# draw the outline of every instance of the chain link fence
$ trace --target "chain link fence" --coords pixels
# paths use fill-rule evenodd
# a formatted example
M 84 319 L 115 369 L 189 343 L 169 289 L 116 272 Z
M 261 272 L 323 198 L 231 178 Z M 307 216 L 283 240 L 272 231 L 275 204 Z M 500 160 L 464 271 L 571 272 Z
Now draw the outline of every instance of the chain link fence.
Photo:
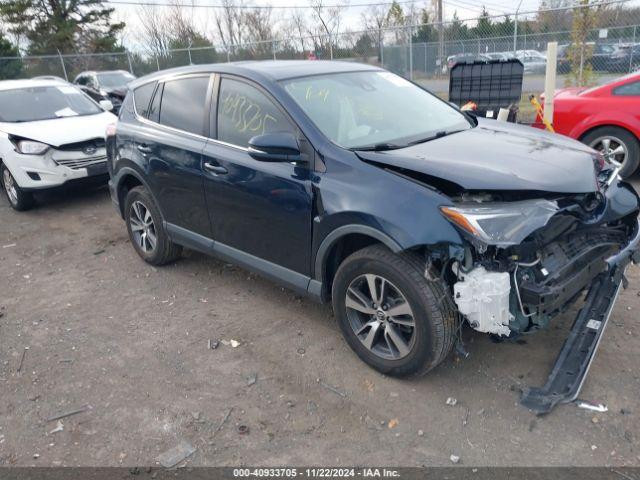
M 124 69 L 138 76 L 162 69 L 185 65 L 250 60 L 283 59 L 335 59 L 366 63 L 383 67 L 403 76 L 426 84 L 437 91 L 446 91 L 449 69 L 457 62 L 478 59 L 518 57 L 523 63 L 527 77 L 543 76 L 546 68 L 545 53 L 548 41 L 558 42 L 558 71 L 560 77 L 573 75 L 582 84 L 596 83 L 603 78 L 637 70 L 640 66 L 640 2 L 636 0 L 611 0 L 585 6 L 481 16 L 462 20 L 455 18 L 446 21 L 415 25 L 388 26 L 381 29 L 341 33 L 337 35 L 293 37 L 240 45 L 228 45 L 170 50 L 157 55 L 133 51 L 96 54 L 61 54 L 37 56 L 0 57 L 0 78 L 27 78 L 52 74 L 72 81 L 82 70 L 101 70 Z

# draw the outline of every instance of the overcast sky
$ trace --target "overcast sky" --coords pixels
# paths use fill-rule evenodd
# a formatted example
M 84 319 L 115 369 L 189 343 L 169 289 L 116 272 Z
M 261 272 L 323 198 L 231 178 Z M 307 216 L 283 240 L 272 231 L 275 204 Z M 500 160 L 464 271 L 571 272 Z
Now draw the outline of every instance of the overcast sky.
M 517 9 L 519 0 L 491 0 L 486 2 L 475 0 L 444 0 L 444 13 L 445 19 L 451 19 L 456 11 L 459 19 L 469 19 L 479 17 L 484 5 L 491 15 L 511 14 Z M 126 22 L 128 26 L 124 39 L 125 46 L 133 48 L 140 43 L 136 33 L 139 29 L 140 19 L 139 11 L 144 7 L 113 5 L 116 9 L 116 18 Z M 348 30 L 354 31 L 362 29 L 362 14 L 368 7 L 362 7 L 349 6 L 344 9 L 341 31 Z M 185 7 L 192 11 L 202 30 L 206 32 L 208 37 L 215 38 L 213 18 L 217 10 L 212 8 L 193 8 Z M 267 5 L 288 7 L 308 4 L 308 0 L 245 0 L 246 5 Z M 519 11 L 524 12 L 537 10 L 540 0 L 523 0 Z M 288 14 L 287 10 L 278 9 L 274 11 L 272 18 L 277 19 L 284 18 Z M 426 4 L 431 8 L 432 0 L 415 1 L 416 8 L 423 8 Z M 207 3 L 218 3 L 218 0 L 193 0 L 196 4 L 203 5 Z M 351 4 L 368 3 L 373 3 L 378 0 L 351 0 Z M 339 3 L 340 0 L 326 0 L 327 4 Z M 307 9 L 306 14 L 311 18 L 311 11 Z M 171 3 L 166 0 L 157 0 L 166 3 Z M 379 0 L 386 3 L 391 0 Z M 184 0 L 185 5 L 190 1 Z

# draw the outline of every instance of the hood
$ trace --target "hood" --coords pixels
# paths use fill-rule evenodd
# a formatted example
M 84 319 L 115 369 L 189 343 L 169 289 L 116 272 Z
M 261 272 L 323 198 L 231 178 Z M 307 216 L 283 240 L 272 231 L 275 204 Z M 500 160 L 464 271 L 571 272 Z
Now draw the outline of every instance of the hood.
M 104 112 L 95 115 L 77 116 L 30 122 L 18 123 L 6 123 L 0 122 L 0 131 L 44 143 L 56 147 L 67 144 L 79 142 L 90 139 L 104 137 L 106 127 L 117 120 L 116 116 L 108 112 Z
M 587 193 L 597 190 L 595 165 L 596 153 L 588 147 L 572 139 L 529 127 L 479 118 L 477 127 L 406 148 L 381 152 L 357 152 L 358 156 L 365 161 L 403 168 L 452 182 L 467 190 L 520 190 L 565 193 Z

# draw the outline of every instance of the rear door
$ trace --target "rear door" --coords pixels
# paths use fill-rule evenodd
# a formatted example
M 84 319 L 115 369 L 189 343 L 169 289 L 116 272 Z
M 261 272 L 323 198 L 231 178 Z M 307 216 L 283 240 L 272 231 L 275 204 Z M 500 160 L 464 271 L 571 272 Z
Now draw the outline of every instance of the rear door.
M 205 132 L 208 128 L 208 103 L 211 74 L 206 74 L 179 76 L 159 83 L 148 110 L 144 113 L 137 135 L 136 150 L 146 161 L 150 185 L 163 213 L 165 221 L 173 225 L 207 237 L 212 236 L 205 202 L 201 164 L 202 158 L 202 151 L 206 142 Z
M 312 191 L 310 183 L 310 162 L 297 164 L 285 162 L 265 162 L 254 159 L 247 152 L 249 138 L 265 133 L 287 131 L 295 135 L 305 158 L 313 158 L 311 146 L 286 113 L 266 91 L 254 83 L 233 76 L 222 76 L 217 83 L 212 107 L 211 138 L 204 150 L 203 165 L 205 192 L 216 248 L 222 251 L 231 246 L 231 255 L 243 252 L 304 275 L 309 275 L 310 265 Z

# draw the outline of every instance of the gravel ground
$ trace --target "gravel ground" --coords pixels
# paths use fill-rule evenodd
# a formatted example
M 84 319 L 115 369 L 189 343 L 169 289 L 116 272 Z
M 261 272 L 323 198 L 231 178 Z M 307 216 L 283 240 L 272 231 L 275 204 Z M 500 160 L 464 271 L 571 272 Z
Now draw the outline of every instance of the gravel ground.
M 589 412 L 572 405 L 561 406 L 546 417 L 537 418 L 518 404 L 519 388 L 540 384 L 544 381 L 571 322 L 571 314 L 558 319 L 550 330 L 526 338 L 524 343 L 493 343 L 488 337 L 466 329 L 464 333 L 471 356 L 465 361 L 452 356 L 432 373 L 420 379 L 400 380 L 382 376 L 359 361 L 341 338 L 329 308 L 300 297 L 242 269 L 193 252 L 171 266 L 156 269 L 142 262 L 129 244 L 124 224 L 112 207 L 105 187 L 46 194 L 37 209 L 22 214 L 12 211 L 3 195 L 0 207 L 0 465 L 77 466 L 154 465 L 158 455 L 185 440 L 198 450 L 187 460 L 190 465 L 451 465 L 450 455 L 459 455 L 461 465 L 504 465 L 640 465 L 640 330 L 636 316 L 640 305 L 640 268 L 629 268 L 630 287 L 622 293 L 580 397 L 609 406 L 606 413 Z M 84 407 L 85 411 L 56 421 L 46 419 Z M 218 349 L 208 349 L 209 341 L 220 342 Z M 458 402 L 447 406 L 449 396 Z

